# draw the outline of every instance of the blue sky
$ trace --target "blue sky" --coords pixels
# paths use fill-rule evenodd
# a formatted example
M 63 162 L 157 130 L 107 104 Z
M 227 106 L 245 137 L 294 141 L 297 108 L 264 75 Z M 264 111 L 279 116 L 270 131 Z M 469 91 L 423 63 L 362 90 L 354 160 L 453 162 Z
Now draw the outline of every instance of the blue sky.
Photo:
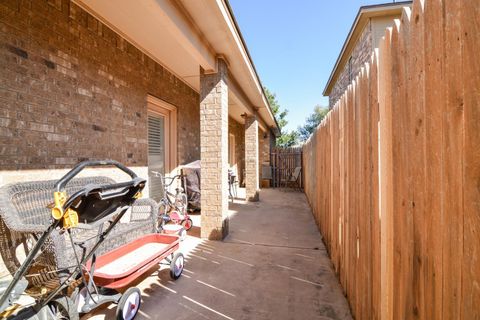
M 287 130 L 295 129 L 304 122 L 306 117 L 312 112 L 314 106 L 318 104 L 328 106 L 328 99 L 322 93 L 342 46 L 360 6 L 381 3 L 389 1 L 359 0 L 229 0 L 243 36 L 263 84 L 276 94 L 281 107 L 289 110 Z

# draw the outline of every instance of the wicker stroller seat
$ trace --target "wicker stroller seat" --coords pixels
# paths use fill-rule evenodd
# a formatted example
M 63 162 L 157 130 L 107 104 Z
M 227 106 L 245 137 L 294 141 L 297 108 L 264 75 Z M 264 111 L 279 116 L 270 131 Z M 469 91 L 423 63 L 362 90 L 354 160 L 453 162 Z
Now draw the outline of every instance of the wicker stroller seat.
M 26 255 L 33 246 L 41 233 L 50 225 L 52 217 L 48 206 L 52 201 L 52 197 L 56 180 L 11 184 L 0 188 L 0 254 L 7 269 L 12 275 L 17 271 Z M 100 220 L 96 221 L 86 215 L 83 219 L 88 223 L 72 230 L 74 246 L 66 233 L 62 233 L 58 230 L 53 231 L 24 277 L 28 280 L 29 293 L 33 294 L 40 290 L 44 295 L 49 289 L 56 287 L 69 273 L 75 266 L 76 259 L 86 252 L 95 244 L 99 230 L 105 229 L 109 222 Z M 158 206 L 156 202 L 150 199 L 138 199 L 130 210 L 115 227 L 96 252 L 102 254 L 134 240 L 143 235 L 156 232 L 156 217 L 158 210 Z M 106 185 L 116 183 L 112 179 L 105 177 L 74 178 L 66 185 L 66 194 L 73 195 L 91 185 Z

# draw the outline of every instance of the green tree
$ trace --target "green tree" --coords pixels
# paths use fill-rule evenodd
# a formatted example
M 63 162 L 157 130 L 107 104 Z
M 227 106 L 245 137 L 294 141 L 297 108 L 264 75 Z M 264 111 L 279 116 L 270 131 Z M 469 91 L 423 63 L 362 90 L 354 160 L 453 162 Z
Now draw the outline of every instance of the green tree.
M 297 131 L 294 130 L 283 133 L 280 137 L 277 138 L 276 142 L 277 146 L 285 148 L 297 145 L 298 143 L 298 135 Z
M 319 105 L 314 106 L 314 112 L 307 117 L 306 122 L 303 126 L 299 126 L 297 132 L 298 130 L 298 139 L 303 142 L 307 140 L 314 131 L 325 117 L 329 111 L 328 107 L 323 107 Z
M 288 114 L 288 110 L 286 109 L 282 110 L 280 105 L 276 97 L 276 94 L 271 92 L 268 88 L 264 87 L 264 90 L 272 111 L 277 121 L 281 135 L 280 137 L 277 137 L 276 144 L 281 147 L 287 147 L 295 145 L 298 141 L 298 133 L 294 130 L 289 132 L 282 129 L 284 129 L 288 122 L 286 118 Z

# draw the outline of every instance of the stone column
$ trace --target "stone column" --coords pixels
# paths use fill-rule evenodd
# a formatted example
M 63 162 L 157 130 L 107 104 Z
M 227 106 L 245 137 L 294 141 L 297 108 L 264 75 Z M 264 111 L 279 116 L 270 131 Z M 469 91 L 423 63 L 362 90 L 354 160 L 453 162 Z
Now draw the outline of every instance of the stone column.
M 258 120 L 256 115 L 247 115 L 245 118 L 245 169 L 246 175 L 245 179 L 246 193 L 246 197 L 248 201 L 259 201 L 259 153 Z
M 219 59 L 217 73 L 205 74 L 204 70 L 200 68 L 200 132 L 201 154 L 201 237 L 213 240 L 222 240 L 228 233 L 228 88 L 227 84 L 228 70 L 225 60 Z

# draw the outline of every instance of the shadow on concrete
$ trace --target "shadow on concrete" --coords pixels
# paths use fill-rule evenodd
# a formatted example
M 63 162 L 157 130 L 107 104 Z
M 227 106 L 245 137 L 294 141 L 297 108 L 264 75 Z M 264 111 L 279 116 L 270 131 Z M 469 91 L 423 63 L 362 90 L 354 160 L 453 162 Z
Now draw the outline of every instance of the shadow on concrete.
M 151 270 L 136 284 L 143 292 L 141 309 L 137 319 L 314 319 L 351 319 L 349 308 L 322 242 L 304 195 L 298 192 L 285 192 L 265 188 L 261 193 L 259 202 L 252 203 L 236 201 L 229 204 L 229 221 L 230 233 L 223 241 L 211 241 L 198 238 L 190 233 L 182 244 L 181 250 L 186 255 L 185 270 L 181 278 L 175 281 L 170 279 L 168 267 L 164 266 Z M 93 319 L 112 319 L 115 313 L 115 306 L 110 306 L 89 315 Z

